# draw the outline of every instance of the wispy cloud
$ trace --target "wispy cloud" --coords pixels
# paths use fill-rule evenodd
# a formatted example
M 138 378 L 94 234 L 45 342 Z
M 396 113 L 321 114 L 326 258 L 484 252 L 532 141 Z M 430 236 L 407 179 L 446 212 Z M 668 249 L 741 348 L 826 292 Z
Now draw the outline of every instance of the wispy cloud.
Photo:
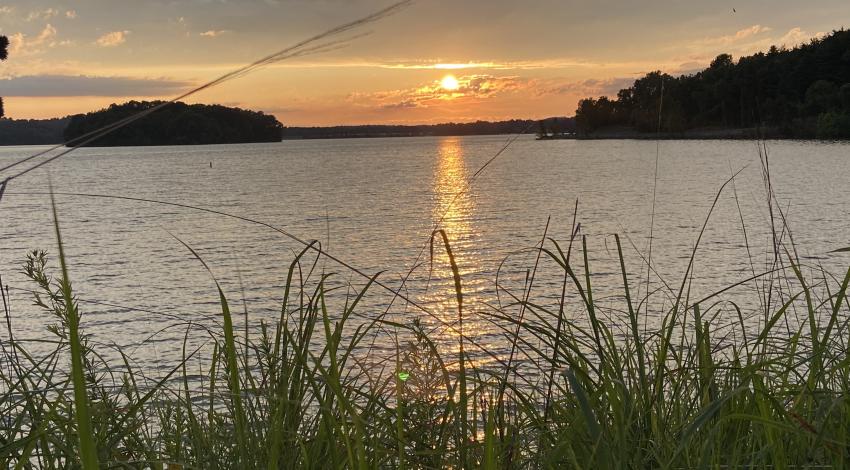
M 778 39 L 775 45 L 779 46 L 792 47 L 811 41 L 811 40 L 821 38 L 827 35 L 827 33 L 823 32 L 810 33 L 805 31 L 799 27 L 795 27 L 790 30 L 784 35 Z
M 704 38 L 690 43 L 680 48 L 689 51 L 688 56 L 682 60 L 684 68 L 697 69 L 707 66 L 716 55 L 722 53 L 729 53 L 738 57 L 752 54 L 761 51 L 765 51 L 772 46 L 796 47 L 813 39 L 825 36 L 824 32 L 810 33 L 799 27 L 792 28 L 783 34 L 767 26 L 759 25 L 754 25 L 747 28 L 742 29 L 732 34 L 715 37 Z
M 727 45 L 732 44 L 752 38 L 755 36 L 761 35 L 772 31 L 772 28 L 757 24 L 747 28 L 741 29 L 733 34 L 710 38 L 705 38 L 702 43 L 709 45 Z
M 377 67 L 393 69 L 430 70 L 454 70 L 477 69 L 508 69 L 513 67 L 509 65 L 492 62 L 477 62 L 455 63 L 448 63 L 432 61 L 413 61 L 415 62 L 387 63 L 379 63 L 371 64 Z
M 443 103 L 455 101 L 483 100 L 491 98 L 501 94 L 519 90 L 527 87 L 528 80 L 518 77 L 500 77 L 482 74 L 457 77 L 458 85 L 457 89 L 451 90 L 444 89 L 440 81 L 436 80 L 415 88 L 367 93 L 353 93 L 348 96 L 348 102 L 360 106 L 388 109 L 419 108 L 435 106 Z
M 72 97 L 77 96 L 106 97 L 129 97 L 170 96 L 191 86 L 189 82 L 160 78 L 153 79 L 145 78 L 111 77 L 56 75 L 33 75 L 14 77 L 0 81 L 4 96 L 11 97 Z
M 557 83 L 550 81 L 542 82 L 535 92 L 537 96 L 556 95 L 573 95 L 590 97 L 603 96 L 614 96 L 622 89 L 630 87 L 635 81 L 635 77 L 615 77 L 617 78 L 597 79 L 590 79 L 578 81 L 572 81 Z
M 209 30 L 198 34 L 203 37 L 214 38 L 230 32 L 227 30 Z
M 372 66 L 393 69 L 410 69 L 415 70 L 419 69 L 432 70 L 470 70 L 475 69 L 488 70 L 520 70 L 587 67 L 594 67 L 606 65 L 585 60 L 570 58 L 554 58 L 548 59 L 521 61 L 480 61 L 458 62 L 446 62 L 438 60 L 417 60 L 388 62 L 366 63 Z
M 32 11 L 27 15 L 26 21 L 44 20 L 48 20 L 59 15 L 59 10 L 52 8 L 47 8 L 49 9 Z
M 57 29 L 48 23 L 37 36 L 31 38 L 22 33 L 16 33 L 9 36 L 9 55 L 23 57 L 38 54 L 44 51 L 44 49 L 54 47 L 59 44 L 55 40 L 57 33 Z
M 124 31 L 116 31 L 107 33 L 99 37 L 95 42 L 98 45 L 102 47 L 113 47 L 117 46 L 126 42 L 127 35 L 131 32 L 126 30 Z

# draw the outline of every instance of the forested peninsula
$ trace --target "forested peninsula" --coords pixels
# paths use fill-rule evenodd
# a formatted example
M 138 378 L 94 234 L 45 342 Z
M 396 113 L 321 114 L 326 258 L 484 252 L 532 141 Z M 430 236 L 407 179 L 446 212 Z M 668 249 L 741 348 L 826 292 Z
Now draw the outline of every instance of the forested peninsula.
M 91 142 L 86 146 L 135 146 L 224 144 L 237 143 L 280 142 L 283 125 L 273 116 L 263 113 L 218 105 L 188 104 L 176 102 L 162 107 L 156 111 Z M 164 103 L 160 101 L 145 102 L 131 101 L 123 104 L 113 104 L 103 110 L 72 116 L 64 132 L 64 142 L 74 144 L 87 134 Z
M 658 134 L 670 138 L 693 137 L 755 137 L 845 139 L 850 138 L 850 31 L 842 29 L 792 49 L 773 46 L 770 50 L 735 60 L 728 54 L 722 54 L 712 61 L 709 67 L 696 73 L 675 77 L 658 71 L 650 73 L 635 81 L 632 87 L 621 90 L 614 99 L 603 96 L 581 100 L 576 111 L 576 122 L 579 137 L 594 138 L 650 137 Z
M 64 118 L 60 118 L 36 120 L 23 119 L 19 120 L 4 118 L 0 118 L 0 145 L 40 145 L 59 144 L 63 142 L 63 133 L 70 120 L 69 116 Z

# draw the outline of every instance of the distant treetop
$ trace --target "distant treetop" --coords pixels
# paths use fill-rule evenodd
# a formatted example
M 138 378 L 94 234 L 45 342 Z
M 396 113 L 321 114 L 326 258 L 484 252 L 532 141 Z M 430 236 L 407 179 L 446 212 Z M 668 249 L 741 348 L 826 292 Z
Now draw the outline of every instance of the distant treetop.
M 7 50 L 9 43 L 9 39 L 5 36 L 0 36 L 0 61 L 6 60 L 8 56 L 7 54 Z M 2 97 L 0 97 L 0 118 L 4 117 L 4 110 Z
M 426 124 L 418 125 L 359 125 L 320 127 L 285 127 L 283 133 L 285 139 L 319 139 L 342 138 L 393 137 L 446 136 L 485 135 L 513 134 L 522 133 L 534 133 L 545 123 L 547 129 L 570 130 L 572 122 L 572 118 L 549 118 L 542 121 L 516 119 L 496 122 L 482 121 L 459 123 Z
M 280 142 L 283 125 L 273 116 L 258 112 L 216 105 L 189 104 L 174 102 L 87 145 L 94 146 L 190 145 L 265 142 Z M 131 101 L 123 104 L 113 104 L 102 110 L 73 116 L 64 132 L 64 140 L 69 143 L 81 136 L 163 103 L 159 101 L 147 102 Z

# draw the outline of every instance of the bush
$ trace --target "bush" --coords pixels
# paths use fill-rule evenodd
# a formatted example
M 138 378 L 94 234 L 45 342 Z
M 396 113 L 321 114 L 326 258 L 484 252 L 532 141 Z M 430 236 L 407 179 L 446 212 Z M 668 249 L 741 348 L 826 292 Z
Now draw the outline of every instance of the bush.
M 822 139 L 850 139 L 850 114 L 847 112 L 830 111 L 819 115 L 817 122 L 817 138 Z

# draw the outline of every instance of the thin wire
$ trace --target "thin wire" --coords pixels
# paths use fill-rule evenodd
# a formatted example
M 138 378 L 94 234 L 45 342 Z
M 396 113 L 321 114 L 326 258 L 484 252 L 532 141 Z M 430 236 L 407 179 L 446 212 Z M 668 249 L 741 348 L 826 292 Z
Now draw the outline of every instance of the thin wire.
M 356 28 L 377 21 L 395 13 L 412 4 L 413 0 L 403 0 L 367 16 L 351 22 L 343 24 L 264 57 L 249 64 L 227 73 L 213 80 L 169 100 L 103 127 L 12 163 L 0 169 L 0 173 L 7 170 L 70 144 L 69 148 L 50 158 L 16 174 L 6 178 L 0 182 L 0 202 L 9 183 L 13 180 L 60 158 L 89 143 L 150 114 L 168 105 L 230 80 L 238 78 L 260 67 L 295 57 L 323 52 L 333 49 L 353 39 L 351 38 L 319 44 L 308 48 L 306 46 L 330 37 L 337 36 Z
M 299 51 L 299 49 L 311 43 L 346 32 L 352 29 L 384 18 L 413 3 L 413 0 L 404 0 L 363 18 L 337 27 L 287 48 L 227 74 L 159 105 L 70 141 L 77 142 L 73 146 L 57 155 L 3 180 L 0 184 L 0 201 L 9 182 L 66 155 L 75 149 L 146 116 L 167 105 L 201 91 L 229 80 L 237 78 L 257 68 L 265 65 L 301 55 L 323 51 L 337 46 L 345 40 L 320 45 Z M 163 204 L 205 211 L 263 225 L 276 231 L 313 250 L 361 276 L 370 279 L 367 274 L 340 259 L 284 230 L 263 222 L 236 215 L 189 205 L 139 198 L 93 194 L 67 193 L 54 193 L 59 194 L 92 197 L 112 198 Z M 435 225 L 434 230 L 439 228 L 458 199 L 468 192 L 475 180 L 522 135 L 535 123 L 531 122 L 518 133 L 514 135 L 489 159 L 474 173 L 461 190 L 456 193 Z M 402 280 L 398 288 L 394 290 L 376 279 L 375 284 L 394 294 L 384 314 L 388 313 L 396 298 L 400 298 L 419 310 L 440 321 L 448 328 L 455 329 L 452 325 L 444 321 L 431 311 L 401 293 L 428 245 L 427 241 L 418 254 L 411 268 Z M 26 158 L 0 169 L 3 171 L 59 148 L 60 145 Z M 29 192 L 20 194 L 39 194 Z
M 124 200 L 138 202 L 142 202 L 165 205 L 201 211 L 232 218 L 267 227 L 310 249 L 366 279 L 372 279 L 373 277 L 328 252 L 314 243 L 310 243 L 283 229 L 262 221 L 213 209 L 173 202 L 125 196 L 86 193 L 52 192 L 56 195 Z M 387 290 L 416 308 L 439 320 L 439 316 L 406 296 L 399 293 L 376 278 L 373 283 Z M 21 195 L 45 195 L 51 193 L 45 192 L 16 192 L 10 194 Z
M 274 226 L 265 222 L 238 215 L 192 205 L 158 200 L 124 196 L 84 193 L 60 192 L 16 192 L 9 194 L 22 195 L 56 195 L 112 199 L 151 203 L 191 209 L 232 218 L 263 226 L 275 231 L 301 244 L 336 263 L 348 269 L 394 295 L 394 298 L 398 297 L 405 301 L 411 306 L 423 312 L 456 334 L 461 334 L 457 327 L 441 318 L 441 317 L 424 306 L 414 301 L 407 296 L 400 293 L 377 279 L 377 276 L 371 276 L 326 251 L 314 243 L 309 243 L 283 229 Z M 494 353 L 482 345 L 472 337 L 464 335 L 464 339 L 498 363 L 504 366 L 505 362 Z M 381 321 L 386 313 L 377 317 L 376 321 Z
M 660 135 L 662 124 L 663 101 L 664 93 L 664 76 L 662 73 L 661 80 L 658 119 L 656 138 L 656 149 L 654 175 L 653 184 L 651 217 L 647 263 L 646 291 L 648 296 L 650 291 L 650 287 L 652 267 L 652 251 L 654 235 L 654 223 L 656 207 L 656 200 L 658 176 L 658 169 L 660 153 Z M 649 315 L 649 297 L 647 297 L 645 305 L 644 332 L 646 331 L 646 322 Z
M 418 266 L 422 256 L 429 245 L 432 234 L 438 230 L 459 198 L 468 192 L 478 177 L 487 167 L 507 150 L 520 136 L 524 134 L 530 129 L 534 122 L 530 122 L 523 130 L 509 138 L 503 147 L 502 147 L 474 173 L 461 189 L 455 195 L 450 201 L 443 213 L 432 229 L 431 233 L 412 264 L 410 269 L 403 278 L 399 286 L 384 313 L 387 314 L 401 291 L 405 286 L 413 272 Z

